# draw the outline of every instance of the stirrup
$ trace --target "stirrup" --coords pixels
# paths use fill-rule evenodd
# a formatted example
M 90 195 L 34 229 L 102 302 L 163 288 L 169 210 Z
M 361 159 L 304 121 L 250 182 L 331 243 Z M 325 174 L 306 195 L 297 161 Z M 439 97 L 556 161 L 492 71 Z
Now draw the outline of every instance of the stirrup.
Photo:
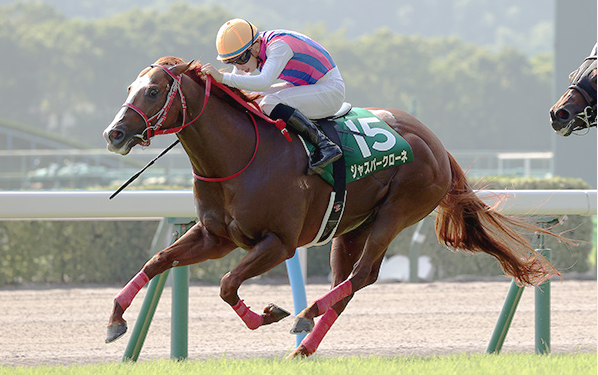
M 323 158 L 312 163 L 311 156 L 309 162 L 308 175 L 317 174 L 321 174 L 325 173 L 323 168 L 341 158 L 343 154 L 341 149 L 336 144 L 332 143 L 335 147 L 333 147 L 339 151 L 334 154 L 330 155 L 328 158 L 324 159 Z M 321 156 L 322 154 L 321 149 L 319 149 L 318 152 Z

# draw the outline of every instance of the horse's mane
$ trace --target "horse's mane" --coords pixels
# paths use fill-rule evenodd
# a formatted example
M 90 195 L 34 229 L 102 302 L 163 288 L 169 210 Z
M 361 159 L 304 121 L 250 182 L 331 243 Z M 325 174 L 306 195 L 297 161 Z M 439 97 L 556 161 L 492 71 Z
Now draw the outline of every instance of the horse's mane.
M 205 85 L 205 76 L 199 73 L 202 65 L 198 60 L 191 65 L 185 74 L 199 84 Z M 181 58 L 170 56 L 164 56 L 157 60 L 154 64 L 166 66 L 173 66 L 181 64 L 189 64 Z M 240 89 L 227 86 L 240 97 L 247 102 L 253 102 L 262 96 L 259 94 L 250 94 Z M 240 106 L 240 104 L 238 103 L 227 94 L 220 89 L 214 90 L 214 85 L 212 89 L 217 96 L 234 105 Z

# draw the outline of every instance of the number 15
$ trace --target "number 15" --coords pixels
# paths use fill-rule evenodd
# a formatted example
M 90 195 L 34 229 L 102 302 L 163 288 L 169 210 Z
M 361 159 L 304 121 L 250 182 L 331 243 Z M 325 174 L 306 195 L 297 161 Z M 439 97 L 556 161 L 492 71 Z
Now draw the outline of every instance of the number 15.
M 384 129 L 376 127 L 370 127 L 369 123 L 377 123 L 381 121 L 375 117 L 371 117 L 367 118 L 360 118 L 359 123 L 365 135 L 371 137 L 381 134 L 387 139 L 384 142 L 376 141 L 372 144 L 372 148 L 377 151 L 384 152 L 393 148 L 396 143 L 396 138 L 392 133 Z M 354 134 L 355 139 L 364 158 L 368 158 L 372 155 L 371 151 L 363 136 Z M 348 120 L 344 122 L 349 129 L 355 132 L 361 132 L 352 120 Z

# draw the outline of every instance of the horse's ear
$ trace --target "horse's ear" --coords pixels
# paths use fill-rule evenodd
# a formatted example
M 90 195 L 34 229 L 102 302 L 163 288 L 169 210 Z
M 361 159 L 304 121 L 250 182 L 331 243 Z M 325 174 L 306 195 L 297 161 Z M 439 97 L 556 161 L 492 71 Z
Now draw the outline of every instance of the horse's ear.
M 187 63 L 180 64 L 176 65 L 172 68 L 171 67 L 171 72 L 175 75 L 180 75 L 184 73 L 188 70 L 189 70 L 194 61 L 193 59 L 192 61 L 187 64 Z

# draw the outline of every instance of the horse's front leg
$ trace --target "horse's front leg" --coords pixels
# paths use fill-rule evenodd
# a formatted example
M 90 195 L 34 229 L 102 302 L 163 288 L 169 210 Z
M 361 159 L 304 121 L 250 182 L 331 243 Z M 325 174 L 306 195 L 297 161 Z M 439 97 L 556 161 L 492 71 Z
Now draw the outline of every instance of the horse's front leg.
M 139 273 L 119 292 L 115 298 L 112 312 L 108 322 L 106 343 L 113 342 L 124 334 L 127 329 L 127 323 L 122 316 L 142 287 L 146 285 L 152 278 L 175 266 L 183 266 L 202 262 L 208 259 L 215 259 L 222 258 L 236 248 L 236 245 L 227 239 L 213 235 L 202 224 L 196 224 L 173 244 L 155 255 L 147 262 Z
M 257 245 L 253 247 L 239 263 L 228 273 L 221 279 L 220 295 L 223 300 L 229 304 L 246 325 L 249 328 L 253 330 L 261 326 L 276 322 L 291 314 L 287 311 L 270 303 L 264 310 L 262 315 L 251 310 L 238 295 L 238 289 L 243 282 L 253 277 L 263 274 L 293 256 L 295 248 L 291 246 L 285 246 L 276 235 L 272 233 L 268 233 Z

